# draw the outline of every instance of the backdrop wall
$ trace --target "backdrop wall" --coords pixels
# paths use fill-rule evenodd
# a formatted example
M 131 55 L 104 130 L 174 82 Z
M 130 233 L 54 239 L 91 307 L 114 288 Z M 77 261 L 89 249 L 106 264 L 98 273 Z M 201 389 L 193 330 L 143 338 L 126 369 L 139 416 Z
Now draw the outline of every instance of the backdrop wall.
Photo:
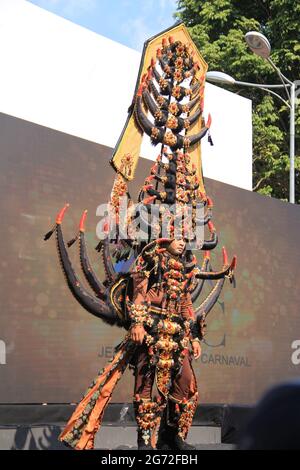
M 115 345 L 122 339 L 124 332 L 117 328 L 109 327 L 83 310 L 68 291 L 57 259 L 54 239 L 44 243 L 43 236 L 53 224 L 57 211 L 68 201 L 71 205 L 63 225 L 66 241 L 76 233 L 80 216 L 85 207 L 89 211 L 86 232 L 89 251 L 93 264 L 101 277 L 100 263 L 94 248 L 97 243 L 95 232 L 97 222 L 96 209 L 98 205 L 107 201 L 115 174 L 108 163 L 112 152 L 110 148 L 5 115 L 0 113 L 0 207 L 1 221 L 0 268 L 0 403 L 65 403 L 78 401 L 90 382 L 111 356 Z M 211 262 L 215 269 L 222 264 L 221 247 L 226 245 L 229 257 L 237 253 L 236 289 L 226 282 L 220 300 L 208 318 L 208 331 L 202 357 L 196 366 L 201 403 L 250 403 L 255 401 L 266 387 L 286 378 L 300 376 L 300 317 L 299 313 L 300 263 L 299 240 L 300 224 L 299 207 L 212 180 L 206 179 L 207 194 L 214 200 L 213 221 L 219 234 L 219 245 Z M 130 401 L 133 381 L 130 373 L 126 373 L 113 397 L 115 402 Z M 152 163 L 140 158 L 136 181 L 130 187 L 131 194 L 135 197 Z M 79 273 L 78 250 L 76 245 L 69 249 L 73 261 Z

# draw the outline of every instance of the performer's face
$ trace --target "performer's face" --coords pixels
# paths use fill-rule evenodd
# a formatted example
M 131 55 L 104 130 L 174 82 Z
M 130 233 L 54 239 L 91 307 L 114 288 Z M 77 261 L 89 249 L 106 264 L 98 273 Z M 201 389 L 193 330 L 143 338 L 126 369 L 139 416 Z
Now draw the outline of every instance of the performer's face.
M 179 239 L 179 240 L 174 239 L 169 245 L 168 248 L 168 250 L 171 254 L 176 255 L 181 255 L 183 252 L 185 248 L 186 243 L 183 239 Z

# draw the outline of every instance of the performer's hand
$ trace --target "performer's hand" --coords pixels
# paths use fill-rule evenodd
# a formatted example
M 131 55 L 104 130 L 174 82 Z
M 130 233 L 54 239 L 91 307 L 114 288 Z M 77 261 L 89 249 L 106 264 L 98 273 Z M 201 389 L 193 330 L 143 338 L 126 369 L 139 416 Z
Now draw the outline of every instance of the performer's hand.
M 141 325 L 136 325 L 132 327 L 130 331 L 130 336 L 133 341 L 137 343 L 142 344 L 145 336 L 146 332 L 143 326 Z
M 194 359 L 197 360 L 201 355 L 201 346 L 199 342 L 197 341 L 192 341 L 192 347 Z

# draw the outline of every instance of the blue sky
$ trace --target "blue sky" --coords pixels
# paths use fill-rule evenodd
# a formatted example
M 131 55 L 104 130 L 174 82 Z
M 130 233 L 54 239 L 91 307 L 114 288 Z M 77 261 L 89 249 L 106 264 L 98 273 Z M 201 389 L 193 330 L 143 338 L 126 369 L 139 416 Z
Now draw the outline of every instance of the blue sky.
M 173 14 L 176 10 L 177 0 L 27 0 L 32 3 L 93 31 L 130 47 L 139 51 L 142 50 L 143 42 L 148 38 L 175 23 Z

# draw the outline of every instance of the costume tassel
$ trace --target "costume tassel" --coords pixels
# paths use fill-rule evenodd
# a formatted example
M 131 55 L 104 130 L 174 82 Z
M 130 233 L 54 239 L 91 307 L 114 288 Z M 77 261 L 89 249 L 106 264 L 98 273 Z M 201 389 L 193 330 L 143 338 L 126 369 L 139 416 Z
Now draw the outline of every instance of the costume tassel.
M 76 235 L 76 236 L 69 241 L 67 242 L 67 246 L 70 248 L 77 240 L 79 236 L 79 234 Z
M 99 252 L 101 251 L 102 245 L 102 241 L 100 241 L 95 248 L 96 251 Z
M 54 232 L 56 228 L 56 223 L 51 230 L 44 235 L 44 241 L 46 241 L 51 237 Z

